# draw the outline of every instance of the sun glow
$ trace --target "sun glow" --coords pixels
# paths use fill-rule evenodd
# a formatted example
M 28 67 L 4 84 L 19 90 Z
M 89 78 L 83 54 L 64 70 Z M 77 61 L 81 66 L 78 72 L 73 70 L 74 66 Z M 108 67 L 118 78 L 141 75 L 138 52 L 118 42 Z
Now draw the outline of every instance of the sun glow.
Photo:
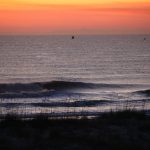
M 123 34 L 127 33 L 132 34 L 150 34 L 150 0 L 102 0 L 104 1 L 96 0 L 50 0 L 0 0 L 0 34 L 68 34 L 74 32 L 80 34 Z

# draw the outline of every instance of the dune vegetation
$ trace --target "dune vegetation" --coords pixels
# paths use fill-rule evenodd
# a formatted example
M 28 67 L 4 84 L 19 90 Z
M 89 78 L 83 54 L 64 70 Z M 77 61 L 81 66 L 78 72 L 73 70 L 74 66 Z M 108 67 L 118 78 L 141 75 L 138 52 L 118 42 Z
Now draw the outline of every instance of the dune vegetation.
M 67 118 L 59 119 L 49 118 L 45 116 L 40 115 L 33 119 L 27 120 L 23 120 L 14 116 L 9 115 L 5 117 L 5 119 L 0 121 L 0 149 L 5 150 L 9 149 L 14 150 L 47 150 L 93 150 L 101 149 L 102 150 L 121 150 L 134 150 L 132 149 L 141 150 L 149 150 L 150 146 L 150 116 L 146 115 L 144 111 L 129 110 L 125 110 L 125 111 L 105 113 L 98 117 L 94 118 L 88 118 L 84 117 L 80 118 Z

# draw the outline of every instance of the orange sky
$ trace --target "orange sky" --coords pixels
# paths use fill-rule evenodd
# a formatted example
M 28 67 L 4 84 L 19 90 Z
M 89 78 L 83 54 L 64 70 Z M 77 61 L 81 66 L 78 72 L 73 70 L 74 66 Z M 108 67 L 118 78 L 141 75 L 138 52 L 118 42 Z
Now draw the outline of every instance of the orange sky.
M 150 0 L 88 0 L 0 0 L 0 34 L 62 34 L 150 34 Z

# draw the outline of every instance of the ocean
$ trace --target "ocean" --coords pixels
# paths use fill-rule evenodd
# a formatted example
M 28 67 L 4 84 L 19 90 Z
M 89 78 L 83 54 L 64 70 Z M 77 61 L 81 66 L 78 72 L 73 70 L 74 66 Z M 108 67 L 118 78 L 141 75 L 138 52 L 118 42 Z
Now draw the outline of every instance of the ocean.
M 124 109 L 128 108 L 135 109 L 141 109 L 150 110 L 150 36 L 146 35 L 76 35 L 73 40 L 69 35 L 54 36 L 0 36 L 0 114 L 37 114 L 45 113 L 56 114 L 69 113 L 67 114 L 79 113 L 92 114 L 107 111 Z

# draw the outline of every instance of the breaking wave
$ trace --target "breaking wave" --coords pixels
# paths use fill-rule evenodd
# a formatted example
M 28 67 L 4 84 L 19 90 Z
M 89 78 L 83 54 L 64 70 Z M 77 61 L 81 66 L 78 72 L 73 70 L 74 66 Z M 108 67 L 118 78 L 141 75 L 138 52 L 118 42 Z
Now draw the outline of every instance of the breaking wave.
M 52 81 L 50 82 L 46 82 L 28 83 L 24 83 L 6 84 L 0 84 L 0 98 L 21 98 L 21 97 L 25 98 L 36 97 L 50 96 L 52 95 L 60 93 L 58 92 L 64 93 L 70 91 L 82 90 L 91 89 L 105 89 L 119 88 L 117 89 L 130 87 L 133 85 L 125 84 L 115 84 L 93 83 L 77 82 L 59 81 Z
M 148 90 L 142 90 L 134 92 L 136 94 L 144 95 L 149 97 L 150 95 L 150 89 L 146 89 Z

